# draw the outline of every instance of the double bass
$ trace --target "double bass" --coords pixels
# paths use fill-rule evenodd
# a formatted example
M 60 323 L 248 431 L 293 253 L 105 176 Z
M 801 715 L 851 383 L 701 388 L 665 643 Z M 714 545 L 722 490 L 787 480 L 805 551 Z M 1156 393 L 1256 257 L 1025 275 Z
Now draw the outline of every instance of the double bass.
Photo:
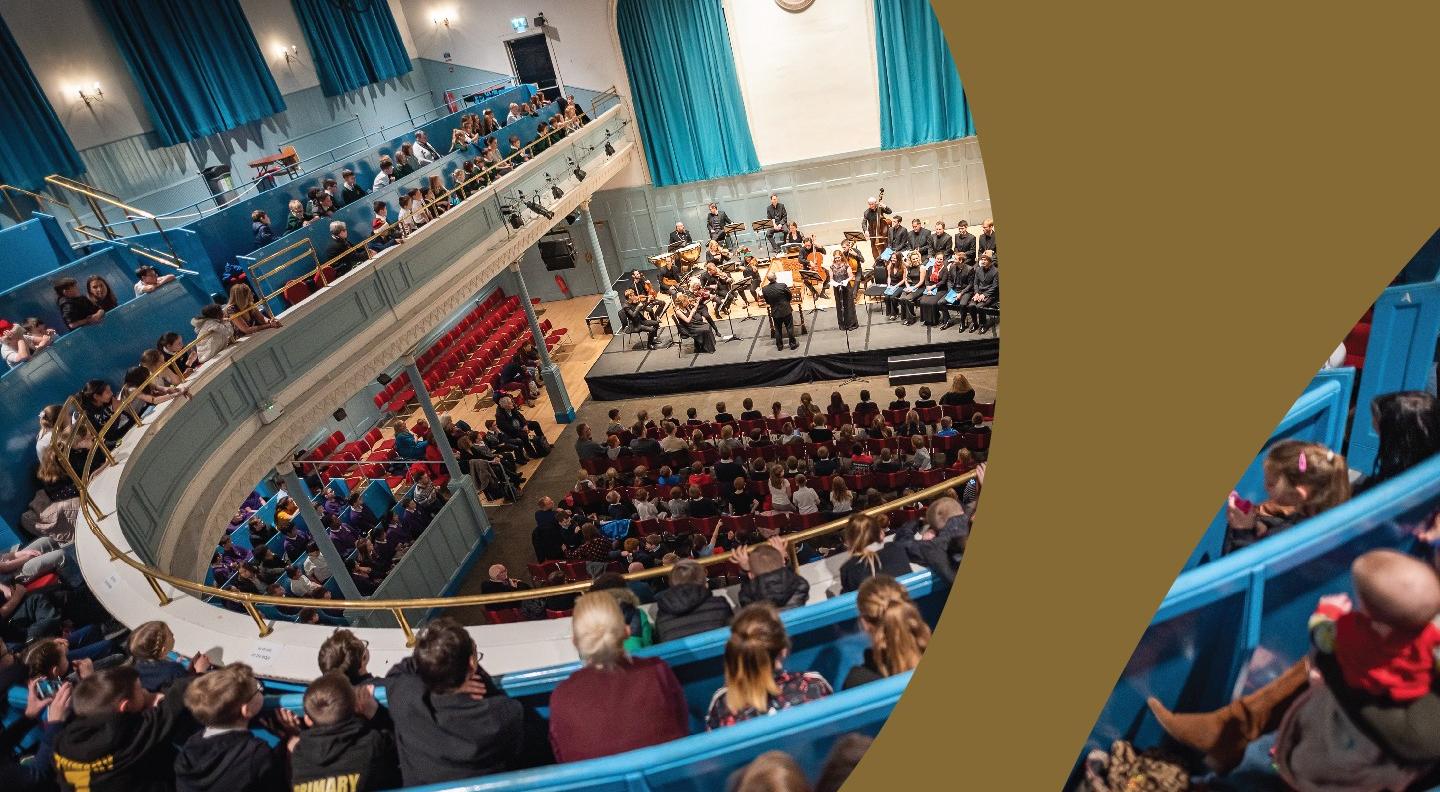
M 877 208 L 876 219 L 864 230 L 871 240 L 872 252 L 875 261 L 879 261 L 880 255 L 887 245 L 888 241 L 888 230 L 891 224 L 884 206 L 884 187 L 878 191 L 876 203 Z

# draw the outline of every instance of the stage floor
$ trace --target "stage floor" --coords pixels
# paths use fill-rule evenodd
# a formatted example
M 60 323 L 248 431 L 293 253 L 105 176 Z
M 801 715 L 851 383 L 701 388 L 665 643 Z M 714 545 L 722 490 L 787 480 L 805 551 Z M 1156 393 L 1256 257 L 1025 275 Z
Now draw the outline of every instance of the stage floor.
M 585 377 L 592 399 L 609 400 L 740 387 L 772 386 L 886 374 L 889 355 L 943 350 L 950 368 L 985 366 L 998 364 L 999 332 L 978 335 L 951 329 L 942 332 L 919 324 L 909 327 L 887 320 L 879 302 L 869 310 L 862 303 L 856 313 L 862 327 L 847 334 L 838 328 L 833 308 L 804 311 L 809 333 L 797 335 L 798 349 L 775 350 L 767 318 L 716 320 L 722 334 L 733 332 L 737 339 L 718 343 L 716 353 L 694 355 L 688 343 L 681 354 L 674 345 L 653 350 L 626 348 L 643 342 L 643 336 L 614 336 Z M 659 339 L 663 342 L 667 335 L 663 329 Z

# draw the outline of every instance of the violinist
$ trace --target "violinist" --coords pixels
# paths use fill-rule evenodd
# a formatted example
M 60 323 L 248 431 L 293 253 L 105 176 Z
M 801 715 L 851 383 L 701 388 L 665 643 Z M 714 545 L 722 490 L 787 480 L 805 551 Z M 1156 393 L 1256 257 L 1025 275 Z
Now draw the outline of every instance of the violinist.
M 731 254 L 729 250 L 721 245 L 717 240 L 711 239 L 707 246 L 705 262 L 706 261 L 707 268 L 711 265 L 722 267 L 729 262 L 731 258 Z
M 677 322 L 683 333 L 694 340 L 696 352 L 713 353 L 716 348 L 716 335 L 712 331 L 708 316 L 702 315 L 702 305 L 692 300 L 688 295 L 680 294 L 675 298 L 675 308 Z
M 706 265 L 705 271 L 701 278 L 702 287 L 713 296 L 717 303 L 717 310 L 720 315 L 725 315 L 728 311 L 733 298 L 729 276 L 721 270 L 717 264 L 712 261 Z
M 630 276 L 629 289 L 634 291 L 635 294 L 643 298 L 655 297 L 656 291 L 654 286 L 641 270 L 632 270 Z
M 748 248 L 742 248 L 741 279 L 732 286 L 731 299 L 740 295 L 747 309 L 753 301 L 758 304 L 759 298 L 757 290 L 760 284 L 760 277 L 756 257 L 749 252 Z
M 865 259 L 861 250 L 857 248 L 852 240 L 846 239 L 842 241 L 840 251 L 858 275 L 857 285 L 862 285 L 873 277 L 874 273 L 864 268 Z
M 659 324 L 655 317 L 655 312 L 659 306 L 658 301 L 649 299 L 630 289 L 626 289 L 624 293 L 625 303 L 620 310 L 623 324 L 623 332 L 647 333 L 646 345 L 650 349 L 658 349 L 656 338 L 659 331 Z

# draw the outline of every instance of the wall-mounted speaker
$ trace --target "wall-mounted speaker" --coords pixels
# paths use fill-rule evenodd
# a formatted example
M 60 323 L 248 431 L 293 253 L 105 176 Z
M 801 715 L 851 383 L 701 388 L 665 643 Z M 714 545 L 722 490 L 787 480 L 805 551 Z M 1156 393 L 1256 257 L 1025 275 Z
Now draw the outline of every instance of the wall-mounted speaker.
M 340 408 L 335 411 L 332 415 L 333 419 L 337 421 L 341 421 L 345 420 L 347 416 L 347 412 L 344 408 Z
M 376 382 L 382 386 L 387 385 L 391 382 L 391 378 L 388 374 L 382 373 L 376 377 Z

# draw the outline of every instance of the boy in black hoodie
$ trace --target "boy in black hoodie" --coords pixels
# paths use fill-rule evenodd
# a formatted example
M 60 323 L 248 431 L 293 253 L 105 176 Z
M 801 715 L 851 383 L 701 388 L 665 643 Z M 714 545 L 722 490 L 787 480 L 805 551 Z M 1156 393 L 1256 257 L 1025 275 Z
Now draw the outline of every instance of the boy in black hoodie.
M 131 666 L 117 666 L 92 673 L 77 684 L 72 697 L 73 715 L 56 738 L 54 750 L 58 784 L 64 791 L 85 790 L 92 792 L 166 792 L 174 788 L 173 773 L 174 752 L 172 744 L 189 721 L 182 699 L 191 678 L 181 679 L 172 684 L 164 695 L 154 696 L 142 687 L 137 671 Z
M 395 746 L 391 735 L 373 727 L 379 708 L 370 685 L 354 686 L 343 672 L 332 671 L 315 680 L 306 690 L 303 701 L 308 729 L 301 734 L 292 756 L 291 785 L 293 792 L 324 792 L 343 789 L 352 792 L 392 789 L 402 785 Z
M 534 710 L 507 696 L 479 665 L 479 655 L 472 637 L 453 619 L 443 618 L 432 621 L 418 637 L 413 656 L 393 666 L 387 676 L 387 704 L 393 721 L 404 786 L 446 782 L 553 762 L 546 723 Z
M 734 555 L 735 562 L 748 575 L 739 588 L 739 600 L 742 607 L 758 602 L 770 602 L 781 610 L 805 605 L 809 599 L 810 583 L 790 568 L 786 563 L 784 552 L 786 546 L 785 540 L 779 537 L 771 537 L 767 543 L 752 550 L 744 546 L 737 548 Z
M 262 710 L 264 703 L 262 687 L 248 665 L 236 663 L 208 673 L 193 681 L 184 692 L 185 705 L 205 728 L 186 742 L 175 762 L 176 789 L 180 792 L 268 792 L 284 788 L 287 775 L 288 740 L 282 739 L 273 749 L 249 731 L 249 724 Z

